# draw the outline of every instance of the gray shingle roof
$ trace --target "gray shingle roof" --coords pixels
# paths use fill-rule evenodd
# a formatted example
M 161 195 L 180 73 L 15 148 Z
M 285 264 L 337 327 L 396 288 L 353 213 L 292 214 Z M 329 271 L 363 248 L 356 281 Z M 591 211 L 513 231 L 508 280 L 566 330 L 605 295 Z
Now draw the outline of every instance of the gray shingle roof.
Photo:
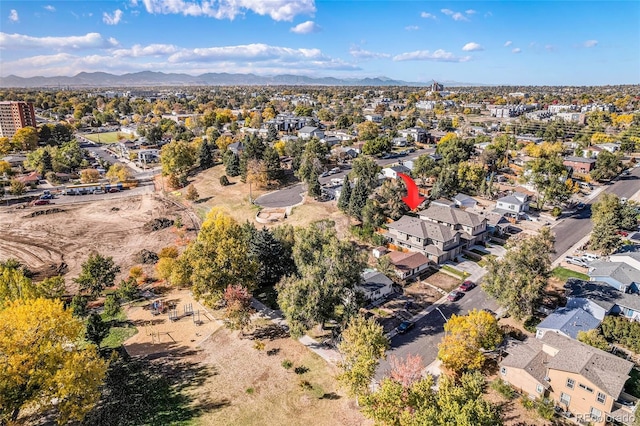
M 545 363 L 549 357 L 542 349 L 543 344 L 539 339 L 530 338 L 523 342 L 516 342 L 507 349 L 508 356 L 499 363 L 501 367 L 522 369 L 528 373 L 541 384 L 548 388 L 549 384 L 545 379 L 547 373 Z
M 425 210 L 418 212 L 418 216 L 427 218 L 452 225 L 462 225 L 474 227 L 480 225 L 485 219 L 478 215 L 465 210 L 461 210 L 456 208 L 445 207 L 432 204 L 430 207 Z
M 640 283 L 640 271 L 623 262 L 610 262 L 601 261 L 597 262 L 590 263 L 589 276 L 592 277 L 610 277 L 628 286 L 633 282 Z
M 536 328 L 554 331 L 558 331 L 576 340 L 579 331 L 587 331 L 599 327 L 600 321 L 584 310 L 580 308 L 575 309 L 565 308 L 560 308 L 555 311 L 544 319 Z
M 427 239 L 428 238 L 437 241 L 444 242 L 452 240 L 458 232 L 452 230 L 447 226 L 404 215 L 398 220 L 388 225 L 388 229 L 393 229 L 409 235 L 423 239 Z
M 367 290 L 373 292 L 392 285 L 393 283 L 387 276 L 382 273 L 378 271 L 373 270 L 369 270 L 362 274 L 363 282 L 360 284 L 358 286 Z
M 573 156 L 569 156 L 564 159 L 566 161 L 582 163 L 595 163 L 596 161 L 597 160 L 592 158 L 588 158 Z
M 501 202 L 507 204 L 521 205 L 526 204 L 512 195 L 509 195 L 498 199 L 497 202 Z
M 312 126 L 304 126 L 297 132 L 302 133 L 310 133 L 318 130 L 318 127 Z
M 557 354 L 550 359 L 547 364 L 548 368 L 580 374 L 613 397 L 617 399 L 622 391 L 634 364 L 609 353 L 555 333 L 547 333 L 540 341 L 557 350 Z
M 568 298 L 576 298 L 587 299 L 609 311 L 616 305 L 632 309 L 636 311 L 640 311 L 640 295 L 624 293 L 603 282 L 593 281 L 587 281 L 575 279 L 568 279 L 565 285 Z

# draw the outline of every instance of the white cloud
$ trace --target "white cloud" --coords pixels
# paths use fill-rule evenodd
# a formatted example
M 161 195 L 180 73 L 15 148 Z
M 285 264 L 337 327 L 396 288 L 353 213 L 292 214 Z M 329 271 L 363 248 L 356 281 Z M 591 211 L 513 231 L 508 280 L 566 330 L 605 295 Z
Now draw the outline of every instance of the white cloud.
M 55 12 L 56 10 L 56 8 L 52 5 L 45 5 L 47 6 L 42 7 L 46 10 L 50 12 Z
M 228 19 L 232 20 L 239 15 L 243 15 L 247 10 L 262 16 L 268 15 L 275 21 L 291 21 L 295 16 L 303 14 L 310 15 L 316 12 L 315 0 L 219 0 L 215 1 L 209 0 L 142 0 L 147 12 L 155 14 L 181 14 L 187 16 L 204 16 L 219 19 Z
M 117 39 L 112 38 L 105 40 L 100 33 L 88 33 L 83 36 L 53 37 L 35 37 L 18 34 L 11 34 L 0 32 L 0 46 L 5 49 L 40 48 L 65 49 L 102 48 L 113 47 L 118 45 Z
M 468 18 L 461 13 L 460 12 L 456 12 L 452 10 L 448 9 L 441 9 L 441 13 L 445 14 L 445 15 L 449 16 L 456 21 L 468 21 Z
M 19 16 L 17 10 L 13 9 L 12 9 L 8 17 L 9 20 L 14 23 L 19 22 Z
M 405 29 L 407 31 L 415 31 L 419 30 L 420 27 L 415 25 L 409 25 L 411 26 L 406 26 Z
M 519 48 L 514 48 L 513 50 L 512 48 L 512 53 L 516 54 L 521 53 L 521 49 Z
M 470 10 L 466 10 L 465 13 L 469 15 L 472 15 L 477 13 L 478 12 L 472 9 L 468 9 Z
M 423 18 L 432 19 L 436 19 L 436 16 L 430 13 L 426 12 L 421 12 L 420 16 Z
M 137 44 L 128 49 L 117 49 L 112 52 L 114 56 L 119 57 L 134 57 L 157 56 L 167 55 L 172 54 L 178 51 L 178 49 L 175 45 L 163 44 L 153 44 L 145 46 Z
M 588 48 L 592 48 L 597 46 L 598 45 L 598 41 L 596 40 L 588 40 L 583 43 L 584 48 L 585 47 Z
M 470 51 L 468 52 L 477 51 L 481 51 L 485 49 L 479 44 L 474 42 L 470 42 L 466 44 L 465 44 L 462 49 L 464 51 Z
M 555 49 L 556 48 L 552 45 L 549 44 L 545 45 L 545 49 L 548 51 L 554 51 Z
M 306 21 L 295 26 L 290 29 L 291 32 L 298 34 L 304 34 L 317 33 L 323 29 L 313 21 Z
M 466 62 L 470 60 L 471 56 L 458 57 L 453 54 L 442 49 L 439 49 L 432 52 L 428 50 L 424 50 L 402 53 L 393 57 L 393 61 L 425 61 L 448 62 Z
M 129 5 L 130 3 L 130 6 L 134 7 L 138 6 L 138 0 L 130 0 Z
M 508 40 L 510 41 L 506 41 L 504 44 L 504 47 L 508 47 L 512 45 L 512 41 Z
M 103 13 L 103 22 L 108 25 L 117 25 L 121 21 L 123 14 L 123 13 L 120 9 L 116 9 L 113 13 L 112 15 L 111 15 L 106 12 Z
M 298 49 L 285 47 L 273 46 L 260 43 L 243 45 L 212 47 L 204 48 L 184 49 L 169 56 L 168 61 L 174 63 L 179 62 L 192 61 L 197 62 L 222 61 L 226 60 L 237 61 L 241 60 L 262 61 L 277 59 L 281 61 L 289 61 L 293 62 L 297 61 L 315 59 L 326 59 L 319 49 L 306 49 L 302 48 Z
M 365 50 L 361 48 L 356 46 L 352 46 L 349 51 L 350 55 L 355 58 L 362 59 L 377 59 L 388 58 L 392 55 L 385 53 L 373 52 Z

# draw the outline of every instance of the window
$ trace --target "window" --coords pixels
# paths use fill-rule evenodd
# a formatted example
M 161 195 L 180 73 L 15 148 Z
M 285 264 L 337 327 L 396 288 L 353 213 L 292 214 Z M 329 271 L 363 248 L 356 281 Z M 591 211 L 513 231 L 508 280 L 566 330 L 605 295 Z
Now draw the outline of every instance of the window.
M 602 419 L 602 411 L 593 407 L 591 407 L 590 414 L 591 420 L 594 421 L 594 420 L 601 421 Z
M 606 400 L 606 395 L 604 393 L 600 392 L 598 392 L 597 397 L 597 401 L 600 403 L 604 404 Z
M 536 388 L 536 391 L 539 393 L 543 393 L 544 389 L 544 387 L 542 385 L 538 384 Z
M 570 395 L 563 393 L 561 393 L 560 402 L 560 403 L 565 405 L 567 407 L 569 406 L 571 398 Z
M 569 378 L 567 378 L 566 386 L 571 389 L 573 389 L 575 384 L 575 381 L 573 379 Z
M 500 372 L 502 375 L 506 375 L 507 371 L 508 370 L 504 367 L 501 367 Z
M 579 385 L 580 388 L 585 390 L 590 393 L 593 393 L 593 389 L 581 383 Z

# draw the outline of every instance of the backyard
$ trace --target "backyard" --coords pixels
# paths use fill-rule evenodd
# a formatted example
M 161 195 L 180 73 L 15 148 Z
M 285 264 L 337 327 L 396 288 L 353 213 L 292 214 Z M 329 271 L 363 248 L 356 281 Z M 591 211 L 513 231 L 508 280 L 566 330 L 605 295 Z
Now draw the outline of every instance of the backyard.
M 93 133 L 83 134 L 82 136 L 87 139 L 95 143 L 106 144 L 111 144 L 119 142 L 121 139 L 132 140 L 135 138 L 133 136 L 125 133 L 117 132 L 106 132 L 104 133 Z

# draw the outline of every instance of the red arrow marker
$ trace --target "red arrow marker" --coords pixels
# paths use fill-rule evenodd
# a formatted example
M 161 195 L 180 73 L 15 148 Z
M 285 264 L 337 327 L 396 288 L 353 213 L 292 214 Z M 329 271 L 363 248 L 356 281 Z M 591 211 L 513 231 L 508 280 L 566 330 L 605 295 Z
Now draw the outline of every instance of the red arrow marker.
M 418 188 L 416 184 L 412 178 L 402 173 L 397 173 L 398 177 L 402 178 L 407 188 L 407 196 L 403 197 L 402 199 L 412 211 L 421 204 L 425 199 L 425 197 L 421 197 L 419 193 Z

